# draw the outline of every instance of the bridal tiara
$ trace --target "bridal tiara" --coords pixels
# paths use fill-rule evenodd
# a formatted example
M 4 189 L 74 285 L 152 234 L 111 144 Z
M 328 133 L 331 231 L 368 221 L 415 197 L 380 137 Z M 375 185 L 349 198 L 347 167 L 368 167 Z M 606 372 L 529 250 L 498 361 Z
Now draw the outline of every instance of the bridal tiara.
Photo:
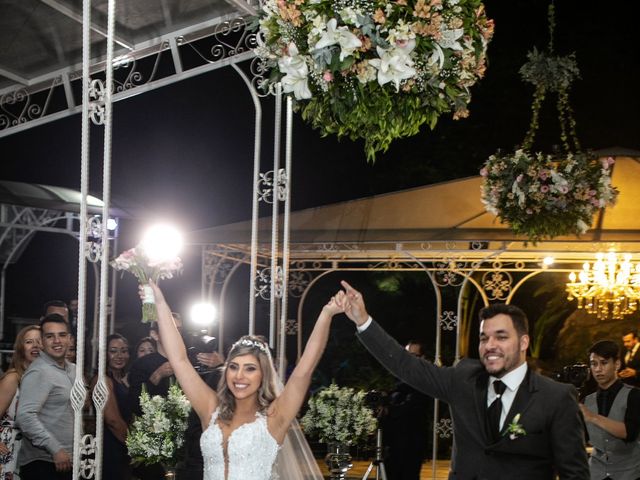
M 266 344 L 262 342 L 245 338 L 235 342 L 232 347 L 232 350 L 239 346 L 254 347 L 259 349 L 267 355 L 270 355 L 270 351 Z

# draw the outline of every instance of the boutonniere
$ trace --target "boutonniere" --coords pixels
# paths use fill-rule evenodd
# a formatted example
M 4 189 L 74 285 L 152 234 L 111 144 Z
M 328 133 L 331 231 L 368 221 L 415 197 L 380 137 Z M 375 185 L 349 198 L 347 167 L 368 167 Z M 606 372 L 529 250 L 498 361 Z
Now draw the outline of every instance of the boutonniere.
M 514 416 L 514 417 L 511 423 L 508 425 L 504 435 L 509 435 L 510 440 L 514 440 L 519 437 L 526 435 L 526 432 L 522 424 L 519 423 L 520 417 L 520 412 Z

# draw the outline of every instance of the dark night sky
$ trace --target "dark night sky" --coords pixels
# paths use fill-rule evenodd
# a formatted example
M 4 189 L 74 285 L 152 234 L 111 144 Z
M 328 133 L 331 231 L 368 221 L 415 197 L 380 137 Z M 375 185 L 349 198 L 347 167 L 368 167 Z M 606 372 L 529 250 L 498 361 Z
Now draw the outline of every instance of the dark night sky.
M 250 218 L 253 139 L 253 105 L 243 83 L 232 69 L 225 68 L 114 104 L 112 195 L 123 203 L 147 209 L 151 217 L 171 219 L 187 231 Z M 521 141 L 528 127 L 532 87 L 521 82 L 517 72 L 531 47 L 545 48 L 547 41 L 546 0 L 492 0 L 485 2 L 489 17 L 496 21 L 495 37 L 489 48 L 489 64 L 486 77 L 472 89 L 471 117 L 457 122 L 442 118 L 434 131 L 423 130 L 418 136 L 397 142 L 372 165 L 366 163 L 361 144 L 321 137 L 295 117 L 294 146 L 292 204 L 294 210 L 476 174 L 485 158 L 499 148 L 508 149 Z M 558 0 L 556 50 L 560 55 L 575 51 L 582 74 L 571 94 L 581 142 L 590 149 L 617 146 L 640 149 L 637 114 L 640 110 L 640 96 L 636 93 L 640 71 L 640 42 L 637 35 L 638 2 L 620 0 L 609 2 Z M 80 142 L 80 116 L 78 115 L 0 139 L 3 179 L 79 188 Z M 52 298 L 70 298 L 75 290 L 77 254 L 74 240 L 39 234 L 19 262 L 8 270 L 8 314 L 36 314 L 43 301 Z M 199 293 L 199 267 L 194 251 L 187 252 L 187 270 L 180 283 L 182 304 Z M 101 128 L 93 128 L 91 183 L 93 192 L 101 197 Z M 538 146 L 548 148 L 559 140 L 550 99 L 544 110 Z M 134 245 L 145 222 L 130 222 L 123 226 L 121 249 Z M 125 313 L 136 307 L 134 293 L 124 291 L 121 298 Z M 271 138 L 270 101 L 265 104 L 265 138 Z M 262 171 L 270 170 L 271 153 L 265 148 Z

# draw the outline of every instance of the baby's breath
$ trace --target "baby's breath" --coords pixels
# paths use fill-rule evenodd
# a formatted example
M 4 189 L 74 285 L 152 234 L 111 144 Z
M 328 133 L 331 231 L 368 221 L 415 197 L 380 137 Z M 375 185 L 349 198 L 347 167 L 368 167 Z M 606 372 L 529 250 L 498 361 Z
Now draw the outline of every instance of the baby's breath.
M 184 435 L 187 425 L 187 419 L 190 409 L 190 403 L 176 384 L 171 384 L 166 398 L 158 395 L 151 397 L 144 388 L 141 394 L 140 401 L 142 416 L 136 417 L 130 428 L 126 440 L 128 451 L 134 463 L 146 465 L 161 463 L 166 465 L 173 466 L 177 463 L 179 451 L 184 443 Z
M 372 411 L 365 403 L 365 391 L 355 391 L 350 388 L 341 388 L 332 383 L 328 388 L 321 390 L 309 400 L 309 409 L 302 419 L 301 424 L 308 435 L 319 438 L 320 442 L 327 443 L 339 443 L 349 445 L 355 444 L 375 431 L 377 423 Z

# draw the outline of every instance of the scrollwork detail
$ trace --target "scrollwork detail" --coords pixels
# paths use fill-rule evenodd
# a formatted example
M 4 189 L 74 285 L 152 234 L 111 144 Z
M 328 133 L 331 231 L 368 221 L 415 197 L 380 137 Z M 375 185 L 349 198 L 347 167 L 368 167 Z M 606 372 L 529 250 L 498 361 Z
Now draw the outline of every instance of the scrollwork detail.
M 443 311 L 440 318 L 441 326 L 442 330 L 453 331 L 457 325 L 457 317 L 456 312 L 452 311 Z
M 96 438 L 91 434 L 86 434 L 82 436 L 80 447 L 80 457 L 81 455 L 79 470 L 79 474 L 81 478 L 90 479 L 95 477 L 95 470 L 96 466 L 94 457 L 96 452 Z
M 451 438 L 453 431 L 453 426 L 451 418 L 442 418 L 437 422 L 436 429 L 439 438 Z
M 497 271 L 486 272 L 482 278 L 482 286 L 487 295 L 490 300 L 505 300 L 511 291 L 513 280 L 511 275 L 505 271 Z

